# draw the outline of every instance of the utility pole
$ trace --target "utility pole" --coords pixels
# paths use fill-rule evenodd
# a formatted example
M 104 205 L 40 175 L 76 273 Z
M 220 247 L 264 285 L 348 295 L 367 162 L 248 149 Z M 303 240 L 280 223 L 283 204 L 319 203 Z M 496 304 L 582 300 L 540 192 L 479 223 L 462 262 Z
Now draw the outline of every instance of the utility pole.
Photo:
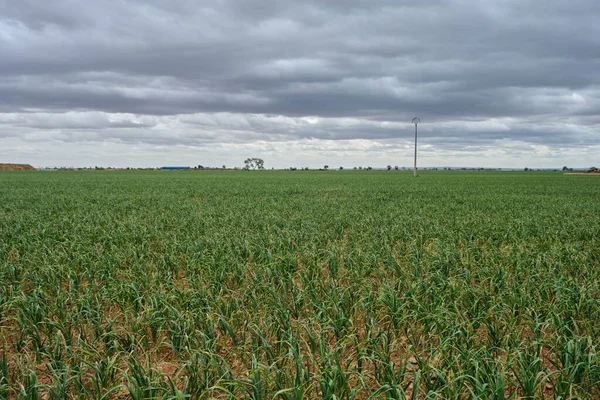
M 419 117 L 413 117 L 412 122 L 415 126 L 415 136 L 414 155 L 414 175 L 416 178 L 417 174 L 417 128 L 418 124 L 420 121 Z

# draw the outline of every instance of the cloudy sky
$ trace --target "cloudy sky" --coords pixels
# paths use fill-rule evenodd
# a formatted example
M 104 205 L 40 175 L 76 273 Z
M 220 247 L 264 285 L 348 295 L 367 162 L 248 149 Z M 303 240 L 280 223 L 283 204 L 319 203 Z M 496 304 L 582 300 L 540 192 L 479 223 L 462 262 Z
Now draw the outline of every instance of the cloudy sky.
M 0 162 L 23 162 L 38 166 L 158 166 L 166 164 L 242 166 L 246 157 L 263 157 L 267 167 L 412 165 L 413 116 L 420 116 L 420 165 L 429 166 L 551 167 L 600 165 L 600 2 L 593 0 L 471 0 L 382 0 L 314 1 L 276 0 L 160 1 L 0 0 Z

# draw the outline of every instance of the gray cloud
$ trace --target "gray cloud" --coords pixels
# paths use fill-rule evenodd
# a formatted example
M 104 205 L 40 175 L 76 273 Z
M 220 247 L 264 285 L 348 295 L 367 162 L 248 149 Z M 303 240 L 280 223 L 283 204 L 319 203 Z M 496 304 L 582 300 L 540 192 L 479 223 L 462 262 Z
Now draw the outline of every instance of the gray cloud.
M 30 143 L 45 141 L 111 141 L 119 143 L 202 145 L 206 143 L 249 143 L 260 141 L 278 143 L 301 140 L 395 140 L 410 131 L 409 119 L 417 113 L 424 120 L 423 135 L 441 150 L 459 148 L 466 142 L 488 147 L 509 140 L 555 148 L 595 145 L 600 124 L 600 4 L 589 1 L 463 1 L 277 1 L 233 0 L 201 5 L 184 1 L 51 2 L 0 0 L 0 138 L 12 137 Z

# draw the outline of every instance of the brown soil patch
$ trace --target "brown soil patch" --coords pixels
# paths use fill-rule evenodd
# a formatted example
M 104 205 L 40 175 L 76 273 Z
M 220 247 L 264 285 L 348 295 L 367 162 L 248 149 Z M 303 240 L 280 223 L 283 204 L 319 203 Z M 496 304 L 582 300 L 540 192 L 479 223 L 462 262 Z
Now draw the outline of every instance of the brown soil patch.
M 587 171 L 589 172 L 585 172 L 581 171 L 583 172 L 566 172 L 562 174 L 567 175 L 579 175 L 596 176 L 600 176 L 600 172 L 593 172 Z
M 4 163 L 0 163 L 0 171 L 18 171 L 31 170 L 35 170 L 35 168 L 28 164 L 18 164 Z

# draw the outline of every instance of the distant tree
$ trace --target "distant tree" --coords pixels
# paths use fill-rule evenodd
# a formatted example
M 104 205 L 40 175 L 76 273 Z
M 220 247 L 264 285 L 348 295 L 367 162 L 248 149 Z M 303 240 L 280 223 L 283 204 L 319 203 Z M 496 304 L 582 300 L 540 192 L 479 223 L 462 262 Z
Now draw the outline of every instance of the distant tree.
M 339 170 L 343 170 L 344 168 L 345 167 L 341 166 L 340 165 Z
M 361 166 L 358 167 L 359 170 L 363 170 L 363 167 Z
M 357 170 L 357 169 L 356 165 L 354 168 L 353 166 L 353 170 Z
M 396 171 L 400 168 L 396 165 L 394 168 Z
M 598 173 L 599 171 L 599 169 L 597 167 L 593 166 L 586 172 L 593 173 Z
M 222 169 L 226 169 L 226 165 L 222 165 Z
M 525 166 L 524 171 L 529 171 L 529 169 L 530 168 L 526 167 Z
M 198 164 L 197 169 L 204 169 L 204 166 L 203 165 L 199 165 Z
M 373 168 L 370 166 L 368 166 L 367 169 L 369 171 L 371 171 Z
M 260 158 L 249 158 L 244 161 L 245 165 L 244 169 L 249 170 L 249 169 L 256 170 L 256 169 L 263 170 L 264 168 L 264 160 Z
M 329 169 L 329 165 L 324 165 L 324 169 L 327 170 Z
M 389 172 L 392 168 L 392 166 L 391 165 L 387 165 L 387 169 Z
M 563 166 L 562 171 L 568 171 L 568 167 L 567 166 Z

